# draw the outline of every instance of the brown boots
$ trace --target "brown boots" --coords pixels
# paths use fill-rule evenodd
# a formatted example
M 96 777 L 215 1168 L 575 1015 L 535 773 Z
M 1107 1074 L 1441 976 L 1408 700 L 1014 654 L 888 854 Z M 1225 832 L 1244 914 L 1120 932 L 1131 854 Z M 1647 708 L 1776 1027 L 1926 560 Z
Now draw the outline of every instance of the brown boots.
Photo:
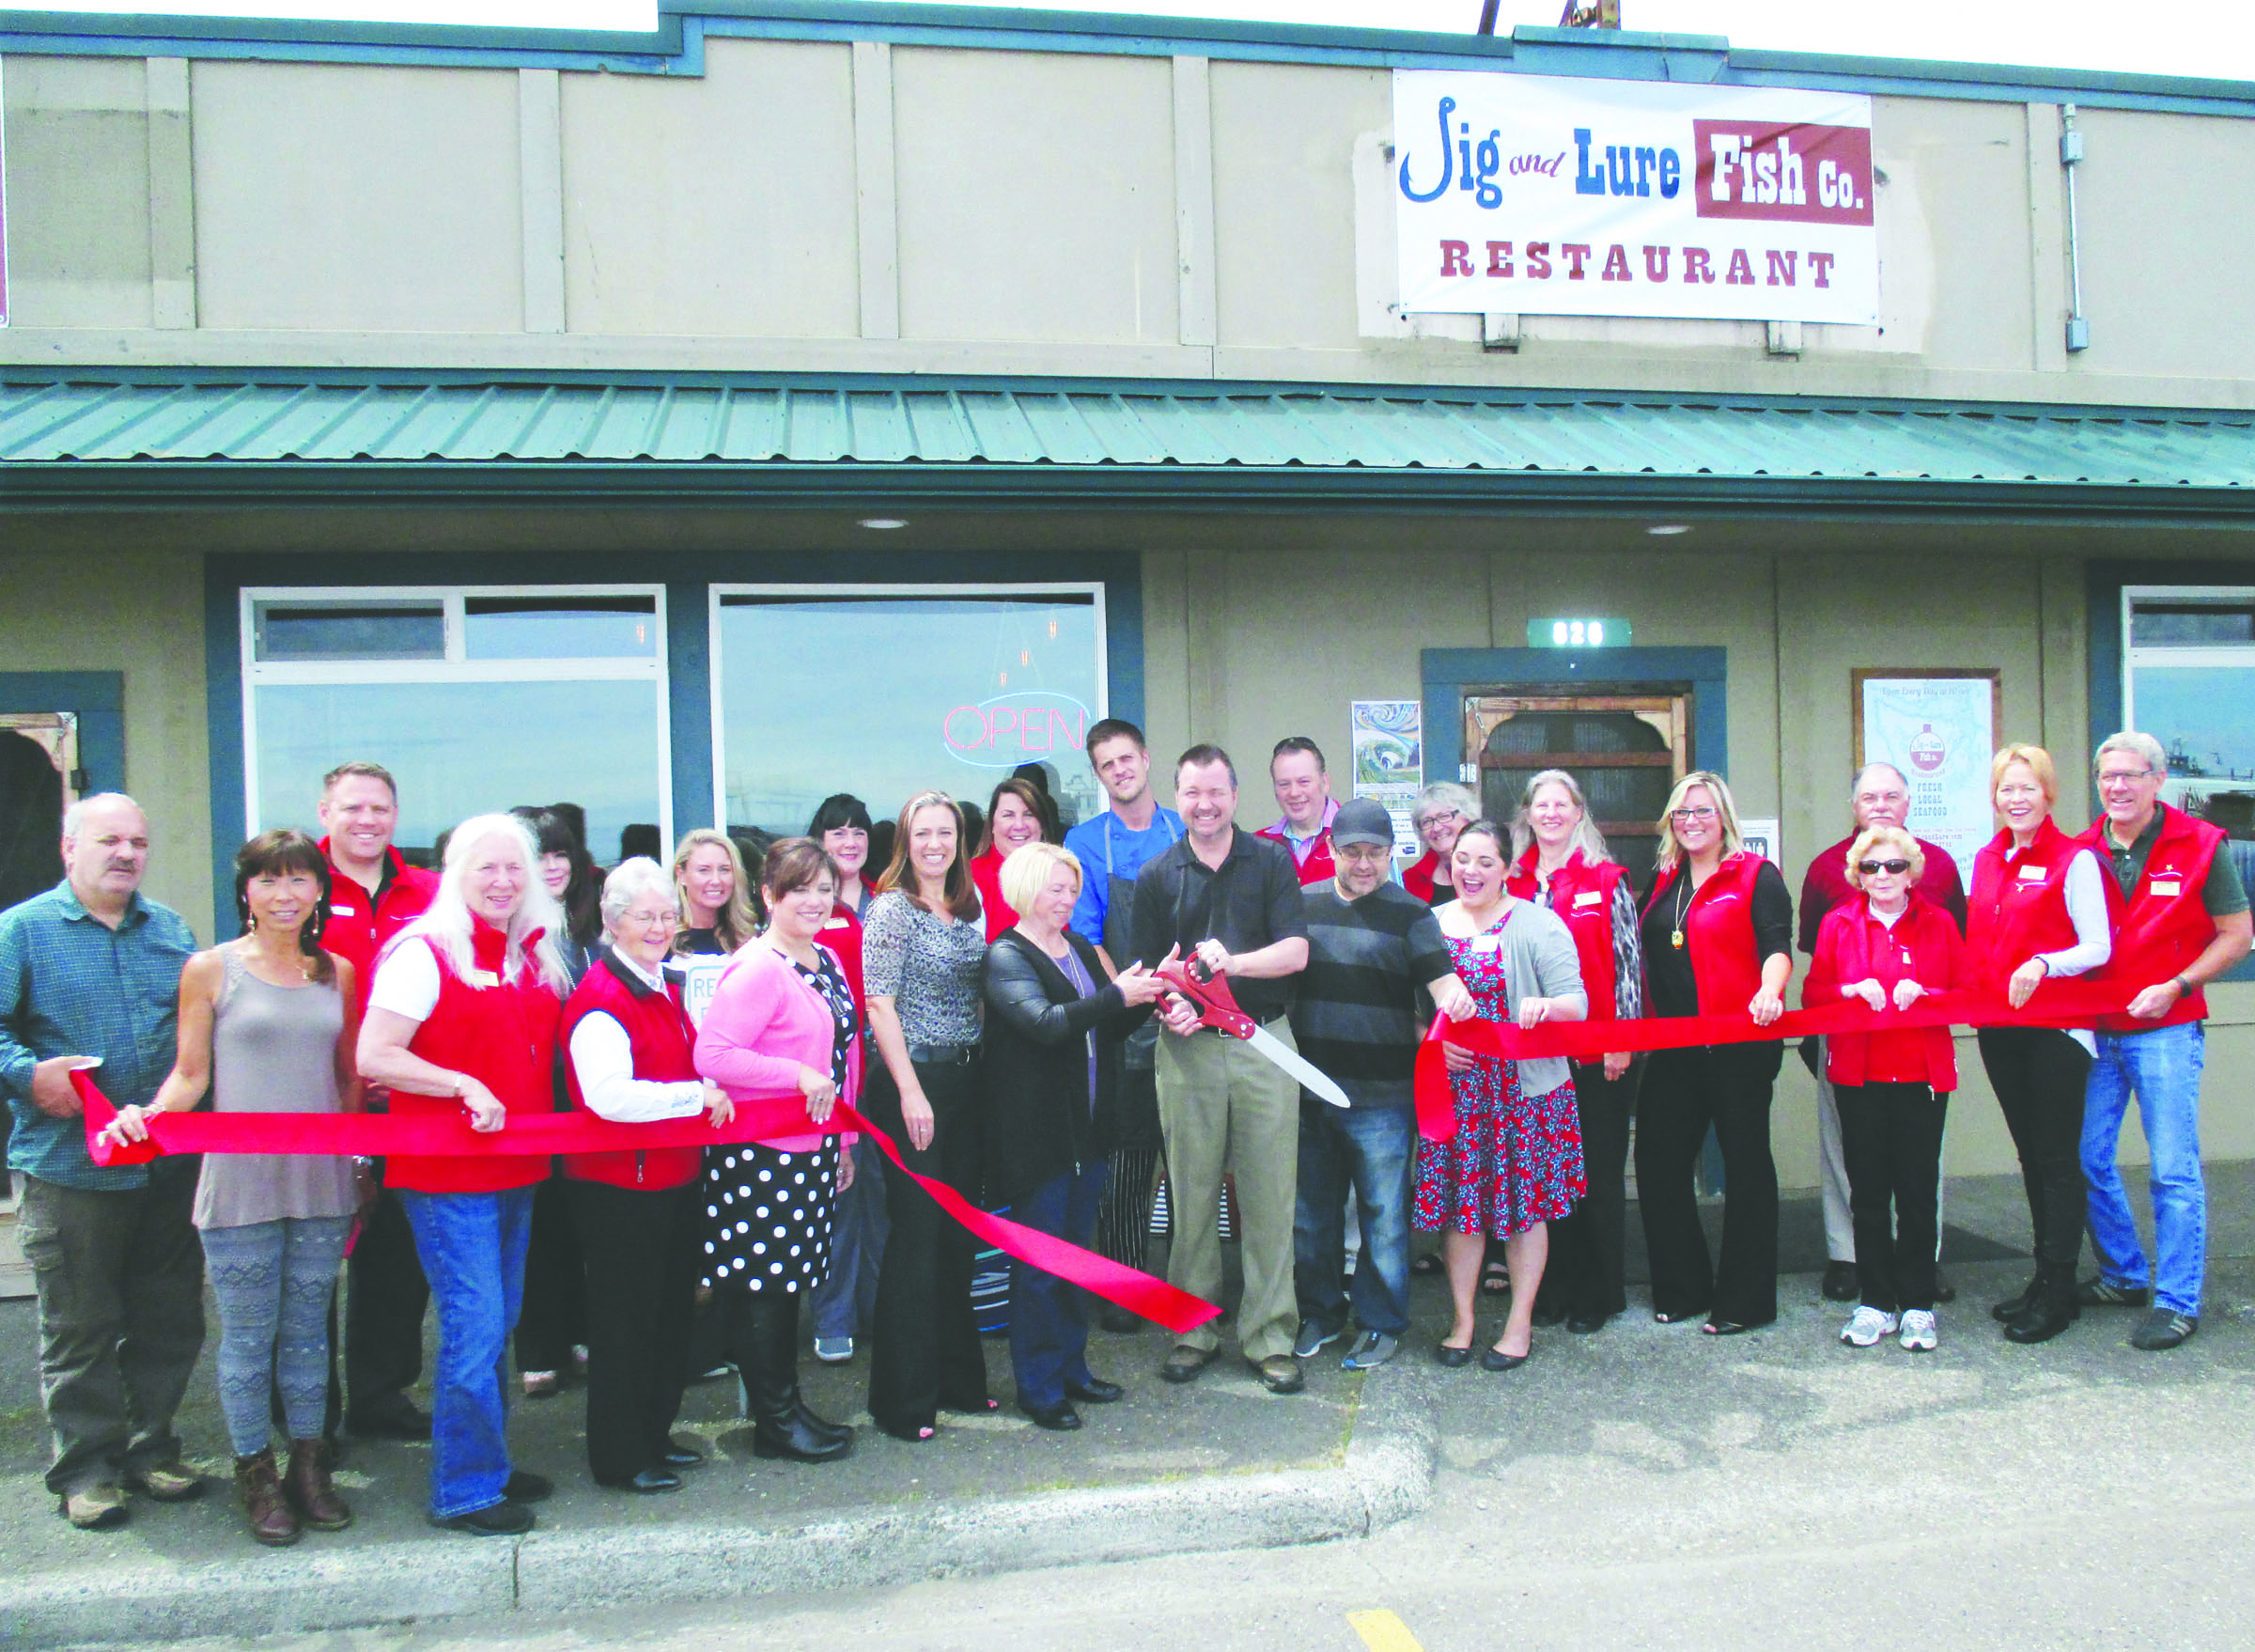
M 271 1447 L 252 1457 L 235 1458 L 236 1476 L 251 1535 L 262 1545 L 279 1547 L 296 1543 L 307 1527 L 319 1531 L 338 1531 L 351 1524 L 353 1516 L 332 1483 L 326 1441 L 316 1439 L 292 1442 L 286 1484 Z
M 306 1527 L 322 1532 L 341 1530 L 352 1524 L 353 1513 L 337 1492 L 332 1481 L 329 1442 L 322 1438 L 292 1442 L 287 1478 L 288 1495 Z

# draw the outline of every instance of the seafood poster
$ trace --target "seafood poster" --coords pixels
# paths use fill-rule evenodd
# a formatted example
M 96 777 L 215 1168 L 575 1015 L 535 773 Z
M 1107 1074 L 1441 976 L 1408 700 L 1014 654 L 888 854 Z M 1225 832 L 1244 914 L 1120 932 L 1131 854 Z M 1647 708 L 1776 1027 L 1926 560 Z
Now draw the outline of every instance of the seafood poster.
M 1990 759 L 1995 748 L 1995 679 L 1986 674 L 1933 678 L 1858 676 L 1861 763 L 1890 762 L 1905 776 L 1910 799 L 1907 825 L 1913 834 L 1948 850 L 1959 865 L 1962 881 L 1970 888 L 1973 856 L 1996 830 L 1989 790 Z
M 1352 796 L 1373 798 L 1386 804 L 1392 816 L 1396 837 L 1395 852 L 1397 859 L 1415 860 L 1423 851 L 1410 818 L 1412 803 L 1423 786 L 1422 708 L 1418 700 L 1350 702 Z

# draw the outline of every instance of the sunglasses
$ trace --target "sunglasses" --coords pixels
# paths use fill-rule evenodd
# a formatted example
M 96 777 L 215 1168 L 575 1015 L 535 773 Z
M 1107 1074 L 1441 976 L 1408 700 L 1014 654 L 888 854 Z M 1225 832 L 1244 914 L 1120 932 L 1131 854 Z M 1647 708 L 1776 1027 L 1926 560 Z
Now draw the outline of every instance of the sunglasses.
M 1858 870 L 1861 875 L 1869 876 L 1884 872 L 1890 875 L 1903 875 L 1910 870 L 1910 862 L 1904 859 L 1891 859 L 1884 861 L 1866 860 L 1858 863 Z

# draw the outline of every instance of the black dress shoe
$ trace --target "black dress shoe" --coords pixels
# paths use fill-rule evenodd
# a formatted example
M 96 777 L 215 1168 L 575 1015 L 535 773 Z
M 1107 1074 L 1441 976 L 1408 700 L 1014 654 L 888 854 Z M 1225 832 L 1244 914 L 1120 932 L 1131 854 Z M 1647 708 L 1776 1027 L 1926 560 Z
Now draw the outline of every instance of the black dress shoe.
M 2022 1310 L 2006 1323 L 2003 1333 L 2006 1339 L 2016 1344 L 2038 1344 L 2054 1338 L 2081 1317 L 2071 1285 L 2044 1289 L 2031 1287 Z
M 552 1496 L 554 1488 L 553 1482 L 545 1476 L 530 1471 L 519 1470 L 510 1474 L 503 1488 L 505 1499 L 521 1504 L 533 1504 L 546 1500 Z
M 848 1456 L 852 1444 L 849 1431 L 839 1437 L 817 1433 L 793 1413 L 785 1423 L 776 1424 L 764 1420 L 755 1423 L 752 1451 L 756 1457 L 816 1463 L 832 1461 Z
M 1860 1287 L 1855 1263 L 1835 1260 L 1827 1263 L 1821 1283 L 1821 1293 L 1825 1300 L 1839 1302 L 1856 1301 L 1860 1298 Z
M 661 1465 L 667 1470 L 677 1471 L 701 1466 L 706 1460 L 703 1452 L 670 1443 L 660 1458 Z
M 1092 1376 L 1085 1383 L 1067 1382 L 1065 1389 L 1068 1398 L 1091 1404 L 1107 1404 L 1118 1401 L 1124 1397 L 1125 1390 L 1121 1385 Z
M 679 1490 L 684 1483 L 679 1475 L 664 1468 L 651 1468 L 640 1472 L 627 1479 L 601 1482 L 613 1488 L 643 1495 L 651 1495 Z
M 429 1517 L 431 1524 L 442 1529 L 461 1532 L 475 1535 L 521 1535 L 533 1529 L 537 1520 L 533 1510 L 521 1504 L 505 1499 L 489 1507 L 448 1518 Z
M 432 1431 L 431 1416 L 402 1397 L 396 1405 L 365 1412 L 353 1412 L 347 1420 L 347 1430 L 358 1439 L 389 1439 L 412 1442 L 430 1440 Z
M 1565 1320 L 1565 1328 L 1569 1333 L 1577 1335 L 1588 1335 L 1602 1331 L 1609 1321 L 1609 1316 L 1577 1315 Z
M 809 1432 L 823 1439 L 836 1441 L 849 1440 L 853 1431 L 849 1426 L 828 1420 L 812 1411 L 801 1397 L 796 1402 L 796 1413 L 799 1424 Z
M 1039 1427 L 1054 1431 L 1074 1431 L 1083 1427 L 1082 1420 L 1068 1402 L 1061 1401 L 1052 1406 L 1034 1406 L 1020 1400 L 1019 1409 Z
M 1515 1369 L 1526 1364 L 1531 1354 L 1507 1355 L 1492 1347 L 1481 1351 L 1479 1363 L 1483 1370 L 1493 1372 L 1503 1372 Z
M 2035 1301 L 2043 1282 L 2041 1272 L 2031 1277 L 2019 1292 L 1993 1304 L 1990 1310 L 1992 1318 L 2000 1323 L 2008 1324 L 2019 1316 Z
M 1472 1357 L 1471 1348 L 1457 1348 L 1444 1343 L 1436 1347 L 1435 1359 L 1437 1364 L 1446 1368 L 1460 1368 L 1470 1364 Z
M 1532 1325 L 1539 1328 L 1554 1328 L 1565 1322 L 1568 1317 L 1567 1311 L 1560 1306 L 1543 1303 L 1539 1301 L 1531 1317 Z

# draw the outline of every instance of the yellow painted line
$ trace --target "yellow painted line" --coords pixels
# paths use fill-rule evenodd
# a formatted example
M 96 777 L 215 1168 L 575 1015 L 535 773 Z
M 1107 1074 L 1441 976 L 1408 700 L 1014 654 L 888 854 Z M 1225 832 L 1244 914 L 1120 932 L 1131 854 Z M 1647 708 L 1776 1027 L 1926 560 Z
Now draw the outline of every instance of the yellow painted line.
M 1423 1652 L 1420 1644 L 1403 1621 L 1392 1611 L 1380 1609 L 1353 1612 L 1346 1614 L 1348 1622 L 1371 1652 Z

